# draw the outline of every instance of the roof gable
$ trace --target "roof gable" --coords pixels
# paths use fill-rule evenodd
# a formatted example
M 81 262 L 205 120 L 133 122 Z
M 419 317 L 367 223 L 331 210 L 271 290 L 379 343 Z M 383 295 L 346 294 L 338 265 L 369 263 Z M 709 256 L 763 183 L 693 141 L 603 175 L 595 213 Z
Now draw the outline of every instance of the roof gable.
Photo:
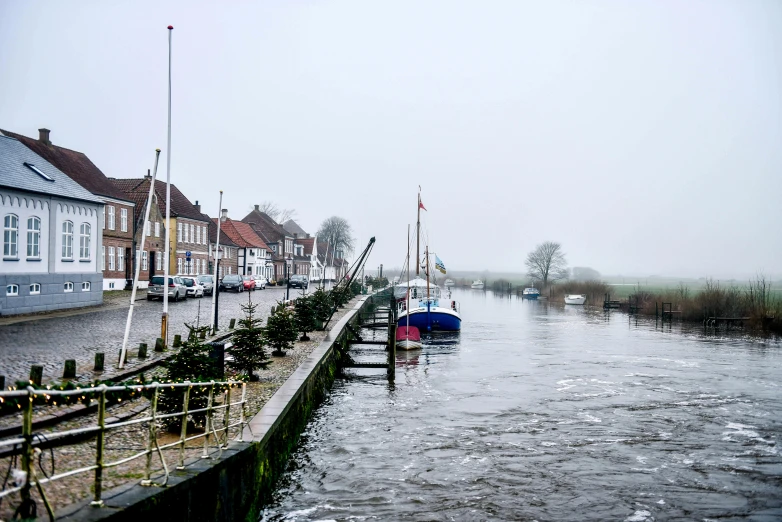
M 14 189 L 85 201 L 102 205 L 105 202 L 85 189 L 56 167 L 15 138 L 0 135 L 0 185 Z M 49 181 L 24 164 L 33 165 L 53 181 Z
M 195 207 L 174 184 L 171 184 L 171 215 L 174 217 L 181 217 L 191 219 L 208 223 L 208 218 Z M 123 179 L 110 178 L 111 182 L 125 193 L 129 195 L 133 193 L 139 193 L 143 195 L 143 200 L 145 203 L 149 192 L 149 187 L 152 178 L 151 177 Z M 166 188 L 168 187 L 166 183 L 156 179 L 155 182 L 154 191 L 159 209 L 165 215 Z
M 124 193 L 116 188 L 105 175 L 84 153 L 72 150 L 8 131 L 0 130 L 0 133 L 18 140 L 28 148 L 45 159 L 85 189 L 93 194 L 121 200 L 128 201 Z

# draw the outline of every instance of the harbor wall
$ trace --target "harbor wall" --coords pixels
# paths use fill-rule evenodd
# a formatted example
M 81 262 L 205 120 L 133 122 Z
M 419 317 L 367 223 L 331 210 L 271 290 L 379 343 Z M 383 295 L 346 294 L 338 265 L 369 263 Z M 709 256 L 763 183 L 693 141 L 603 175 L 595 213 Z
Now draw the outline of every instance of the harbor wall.
M 277 481 L 285 469 L 286 464 L 315 408 L 324 400 L 338 373 L 341 361 L 348 349 L 348 324 L 356 325 L 362 311 L 373 306 L 377 297 L 365 296 L 333 327 L 324 340 L 284 383 L 245 428 L 244 442 L 232 442 L 218 459 L 190 460 L 184 470 L 171 472 L 168 485 L 164 487 L 143 487 L 137 484 L 128 484 L 104 494 L 105 507 L 91 508 L 88 502 L 74 505 L 57 513 L 57 520 L 78 521 L 108 520 L 115 521 L 160 520 L 177 521 L 258 521 L 263 506 L 271 500 Z

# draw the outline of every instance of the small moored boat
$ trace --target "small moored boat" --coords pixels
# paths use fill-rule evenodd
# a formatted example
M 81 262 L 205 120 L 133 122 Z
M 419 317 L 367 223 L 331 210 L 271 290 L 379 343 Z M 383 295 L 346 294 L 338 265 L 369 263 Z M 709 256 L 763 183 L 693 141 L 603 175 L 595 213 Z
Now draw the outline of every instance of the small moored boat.
M 451 279 L 446 279 L 444 283 L 444 286 L 449 287 L 451 287 L 455 285 L 454 281 Z
M 484 283 L 483 281 L 479 279 L 480 280 L 476 280 L 471 284 L 471 288 L 474 289 L 483 289 L 484 287 Z
M 571 294 L 564 297 L 565 304 L 578 305 L 582 305 L 585 303 L 587 296 L 582 294 L 581 295 L 577 294 Z
M 399 326 L 396 331 L 396 345 L 398 349 L 405 350 L 410 350 L 422 348 L 422 344 L 420 338 L 420 332 L 416 326 Z
M 540 294 L 539 290 L 533 287 L 529 287 L 524 289 L 522 294 L 522 298 L 525 299 L 537 300 Z

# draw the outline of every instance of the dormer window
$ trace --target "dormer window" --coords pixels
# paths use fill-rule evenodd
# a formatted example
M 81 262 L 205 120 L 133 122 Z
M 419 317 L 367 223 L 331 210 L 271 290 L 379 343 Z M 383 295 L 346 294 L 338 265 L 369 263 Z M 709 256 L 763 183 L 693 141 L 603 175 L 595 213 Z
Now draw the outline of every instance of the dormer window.
M 24 161 L 24 165 L 37 174 L 43 178 L 48 181 L 54 182 L 55 180 L 46 174 L 33 164 L 25 162 Z

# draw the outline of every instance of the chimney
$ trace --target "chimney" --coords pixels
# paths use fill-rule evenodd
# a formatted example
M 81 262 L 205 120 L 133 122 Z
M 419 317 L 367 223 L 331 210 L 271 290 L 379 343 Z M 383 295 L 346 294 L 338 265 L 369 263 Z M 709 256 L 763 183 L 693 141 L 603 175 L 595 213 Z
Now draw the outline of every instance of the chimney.
M 222 209 L 221 216 L 221 221 L 226 221 L 228 218 L 227 213 L 227 209 Z
M 45 128 L 40 128 L 39 131 L 39 141 L 47 145 L 51 145 L 50 136 L 49 138 L 50 132 L 50 130 Z
M 151 175 L 150 170 L 149 168 L 145 177 L 145 179 L 151 179 Z
M 194 205 L 196 209 L 199 214 L 201 213 L 201 208 L 199 203 L 198 200 L 196 200 Z
M 254 204 L 255 211 L 260 211 L 259 206 L 257 203 L 255 206 Z

